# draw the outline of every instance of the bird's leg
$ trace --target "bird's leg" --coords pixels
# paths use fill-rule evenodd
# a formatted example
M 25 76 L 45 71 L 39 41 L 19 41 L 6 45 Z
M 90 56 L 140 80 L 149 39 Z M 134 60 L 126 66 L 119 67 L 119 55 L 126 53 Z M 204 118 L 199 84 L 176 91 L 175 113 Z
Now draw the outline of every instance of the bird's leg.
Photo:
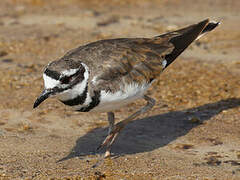
M 150 110 L 155 104 L 155 100 L 153 98 L 149 97 L 146 95 L 144 95 L 143 98 L 147 101 L 147 105 L 142 108 L 138 111 L 131 115 L 127 118 L 124 120 L 119 122 L 114 126 L 113 127 L 110 133 L 108 133 L 108 135 L 103 142 L 98 148 L 99 149 L 105 146 L 107 147 L 106 154 L 105 152 L 105 157 L 111 156 L 110 155 L 110 150 L 112 145 L 120 131 L 132 120 L 134 119 L 141 114 L 146 112 Z M 109 113 L 108 116 L 109 118 Z
M 114 128 L 115 119 L 114 114 L 113 112 L 109 112 L 107 113 L 109 125 L 108 133 L 108 137 L 109 136 Z M 111 156 L 110 155 L 110 149 L 107 148 L 106 152 L 105 153 L 105 157 Z M 105 141 L 107 141 L 107 137 L 104 141 L 103 143 L 107 143 Z M 99 146 L 98 150 L 100 148 Z
M 115 120 L 114 113 L 113 112 L 109 112 L 107 113 L 108 117 L 109 126 L 108 135 L 110 134 L 114 127 Z

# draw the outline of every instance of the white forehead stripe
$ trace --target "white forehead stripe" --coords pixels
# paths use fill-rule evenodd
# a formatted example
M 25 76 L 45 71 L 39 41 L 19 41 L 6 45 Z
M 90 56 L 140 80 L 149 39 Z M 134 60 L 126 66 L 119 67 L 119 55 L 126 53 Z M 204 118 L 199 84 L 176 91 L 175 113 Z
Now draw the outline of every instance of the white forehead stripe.
M 74 74 L 79 70 L 77 69 L 69 69 L 71 70 L 66 70 L 62 71 L 61 75 L 62 74 L 64 74 L 66 76 L 70 76 Z
M 45 89 L 48 89 L 56 87 L 60 82 L 59 81 L 52 78 L 43 73 L 43 76 Z

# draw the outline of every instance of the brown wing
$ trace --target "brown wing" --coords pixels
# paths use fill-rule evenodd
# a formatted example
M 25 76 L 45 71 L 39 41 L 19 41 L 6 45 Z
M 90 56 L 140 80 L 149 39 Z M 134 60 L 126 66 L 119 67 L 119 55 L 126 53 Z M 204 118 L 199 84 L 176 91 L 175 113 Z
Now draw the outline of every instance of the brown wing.
M 94 78 L 93 82 L 91 85 L 94 90 L 100 90 L 117 91 L 120 85 L 124 82 L 131 82 L 140 83 L 144 81 L 146 82 L 150 82 L 158 76 L 163 71 L 163 61 L 167 60 L 166 66 L 172 63 L 176 58 L 179 55 L 185 50 L 192 41 L 194 41 L 206 26 L 208 23 L 208 19 L 199 23 L 180 30 L 161 35 L 150 39 L 146 38 L 129 38 L 102 40 L 82 46 L 70 52 L 63 57 L 69 59 L 69 58 L 84 62 L 90 69 L 90 80 Z
M 94 78 L 94 82 L 95 89 L 104 89 L 110 91 L 116 91 L 119 87 L 123 81 L 130 82 L 141 83 L 142 81 L 149 82 L 156 78 L 163 69 L 162 64 L 165 55 L 170 53 L 174 48 L 173 44 L 169 43 L 167 38 L 155 38 L 151 39 L 143 38 L 135 38 L 129 39 L 116 39 L 104 40 L 92 43 L 85 46 L 80 47 L 74 50 L 65 56 L 66 59 L 78 59 L 87 65 L 90 69 L 90 80 Z
M 150 82 L 158 76 L 163 69 L 162 63 L 165 55 L 170 53 L 174 48 L 172 44 L 167 41 L 163 38 L 156 39 L 120 39 L 121 43 L 117 42 L 116 48 L 111 51 L 106 52 L 104 58 L 107 57 L 107 59 L 104 59 L 101 64 L 101 68 L 97 74 L 96 79 L 97 84 L 95 84 L 98 88 L 103 89 L 110 91 L 116 91 L 123 82 L 131 83 L 132 82 L 141 84 L 143 82 Z

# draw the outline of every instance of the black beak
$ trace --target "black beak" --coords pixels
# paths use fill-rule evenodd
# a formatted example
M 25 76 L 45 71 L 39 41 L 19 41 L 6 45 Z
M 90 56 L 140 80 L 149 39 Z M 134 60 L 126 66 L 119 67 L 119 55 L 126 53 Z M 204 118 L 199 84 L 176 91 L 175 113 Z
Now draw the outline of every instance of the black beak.
M 33 108 L 36 108 L 38 106 L 52 94 L 54 92 L 51 90 L 45 89 L 41 94 L 36 100 L 33 106 Z

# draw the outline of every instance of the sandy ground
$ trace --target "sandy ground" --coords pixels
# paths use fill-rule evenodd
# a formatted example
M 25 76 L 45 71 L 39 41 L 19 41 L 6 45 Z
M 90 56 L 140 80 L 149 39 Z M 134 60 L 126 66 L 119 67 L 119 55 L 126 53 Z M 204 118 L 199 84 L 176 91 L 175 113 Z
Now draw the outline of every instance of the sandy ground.
M 0 136 L 0 179 L 57 179 L 61 178 L 78 179 L 168 179 L 172 180 L 198 179 L 202 180 L 225 179 L 240 179 L 240 58 L 240 26 L 239 19 L 240 1 L 232 0 L 194 0 L 172 0 L 134 1 L 124 0 L 104 1 L 90 0 L 86 1 L 74 0 L 65 1 L 23 0 L 0 0 Z M 42 69 L 50 61 L 58 58 L 70 49 L 86 43 L 106 38 L 129 37 L 149 37 L 197 22 L 207 17 L 222 22 L 221 26 L 214 31 L 193 44 L 161 76 L 148 93 L 158 101 L 152 111 L 131 122 L 122 132 L 113 147 L 114 158 L 100 161 L 103 151 L 95 152 L 96 148 L 106 136 L 107 130 L 106 114 L 77 113 L 72 111 L 54 99 L 50 99 L 45 102 L 37 109 L 31 109 L 34 101 L 43 88 Z M 139 101 L 115 112 L 118 121 L 122 119 L 144 105 L 144 101 Z

